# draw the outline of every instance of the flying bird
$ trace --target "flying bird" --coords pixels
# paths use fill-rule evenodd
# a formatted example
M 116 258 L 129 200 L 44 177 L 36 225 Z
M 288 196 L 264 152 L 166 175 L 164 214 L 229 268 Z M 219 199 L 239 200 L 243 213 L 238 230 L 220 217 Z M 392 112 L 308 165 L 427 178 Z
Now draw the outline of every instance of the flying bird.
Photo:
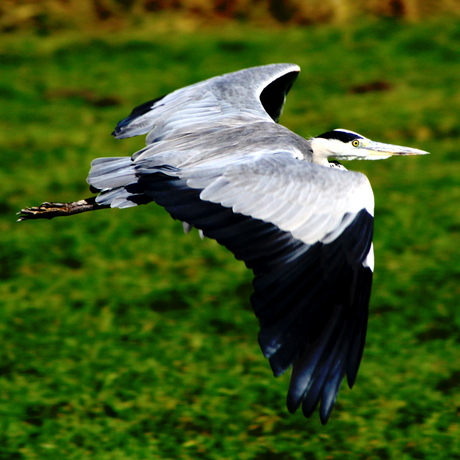
M 337 160 L 368 159 L 384 159 L 393 156 L 427 154 L 422 150 L 375 142 L 349 130 L 336 129 L 306 140 L 278 123 L 287 94 L 301 69 L 295 64 L 274 64 L 250 68 L 202 81 L 136 107 L 128 117 L 118 123 L 113 134 L 118 139 L 147 134 L 146 147 L 129 157 L 101 158 L 94 160 L 87 180 L 96 197 L 69 203 L 46 203 L 21 210 L 19 220 L 56 217 L 106 208 L 124 208 L 155 202 L 165 208 L 173 218 L 182 221 L 186 230 L 195 227 L 206 237 L 214 239 L 227 248 L 254 273 L 252 306 L 260 324 L 259 344 L 276 377 L 292 367 L 287 399 L 287 409 L 292 413 L 301 406 L 305 416 L 310 417 L 318 406 L 321 421 L 324 425 L 329 419 L 342 381 L 346 376 L 350 389 L 355 382 L 365 343 L 374 260 L 372 247 L 374 198 L 369 181 L 363 174 L 346 170 Z

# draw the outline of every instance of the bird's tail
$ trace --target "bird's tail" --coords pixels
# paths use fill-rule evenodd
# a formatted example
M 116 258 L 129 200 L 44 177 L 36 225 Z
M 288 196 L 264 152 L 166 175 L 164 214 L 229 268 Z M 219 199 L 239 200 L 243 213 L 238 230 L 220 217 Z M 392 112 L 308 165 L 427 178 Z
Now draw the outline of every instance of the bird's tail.
M 147 203 L 153 200 L 143 193 L 143 189 L 137 183 L 138 179 L 136 175 L 135 165 L 130 157 L 111 157 L 109 158 L 100 158 L 96 159 L 92 162 L 90 171 L 87 180 L 94 192 L 100 192 L 95 201 L 100 205 L 121 208 L 125 208 Z

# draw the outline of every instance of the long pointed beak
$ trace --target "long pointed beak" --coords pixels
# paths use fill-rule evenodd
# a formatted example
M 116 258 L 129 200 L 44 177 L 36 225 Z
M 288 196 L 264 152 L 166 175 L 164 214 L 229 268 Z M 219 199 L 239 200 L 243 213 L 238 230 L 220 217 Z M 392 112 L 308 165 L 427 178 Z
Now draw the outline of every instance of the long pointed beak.
M 383 143 L 373 141 L 369 141 L 362 147 L 369 151 L 369 157 L 378 156 L 382 156 L 386 157 L 393 156 L 424 155 L 429 154 L 429 152 L 413 148 Z

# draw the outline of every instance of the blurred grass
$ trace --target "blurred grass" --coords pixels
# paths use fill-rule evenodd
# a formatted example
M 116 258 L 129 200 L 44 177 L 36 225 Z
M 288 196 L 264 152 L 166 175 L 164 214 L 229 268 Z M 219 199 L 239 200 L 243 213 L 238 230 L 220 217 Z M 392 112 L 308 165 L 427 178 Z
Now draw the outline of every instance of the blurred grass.
M 8 36 L 0 44 L 0 146 L 0 177 L 3 192 L 0 198 L 0 339 L 0 459 L 325 459 L 414 459 L 444 460 L 460 459 L 460 363 L 459 358 L 460 200 L 459 124 L 460 22 L 404 25 L 390 21 L 357 25 L 343 29 L 325 27 L 269 31 L 234 25 L 200 33 L 165 34 L 140 30 L 112 35 Z M 282 123 L 306 137 L 337 127 L 351 128 L 373 139 L 421 148 L 433 152 L 427 157 L 348 163 L 347 167 L 367 173 L 376 194 L 376 272 L 367 345 L 357 384 L 353 391 L 343 388 L 329 425 L 322 427 L 317 419 L 287 414 L 284 404 L 288 375 L 274 380 L 256 342 L 257 323 L 249 306 L 251 274 L 214 242 L 189 235 L 161 209 L 153 205 L 120 211 L 113 210 L 43 222 L 14 223 L 16 210 L 45 201 L 67 201 L 89 196 L 85 180 L 91 158 L 130 154 L 144 145 L 141 137 L 120 142 L 110 139 L 111 127 L 135 105 L 179 87 L 225 72 L 272 62 L 296 62 L 303 70 L 288 99 Z

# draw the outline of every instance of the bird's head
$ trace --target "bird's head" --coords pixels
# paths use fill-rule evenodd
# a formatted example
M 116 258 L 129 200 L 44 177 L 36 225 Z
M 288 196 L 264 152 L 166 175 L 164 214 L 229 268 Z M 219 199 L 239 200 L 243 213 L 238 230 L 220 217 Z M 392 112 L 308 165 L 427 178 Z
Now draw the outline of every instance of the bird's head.
M 366 138 L 354 132 L 343 129 L 336 129 L 311 139 L 311 145 L 313 157 L 313 162 L 321 164 L 326 164 L 329 157 L 339 160 L 344 160 L 363 159 L 370 160 L 385 159 L 391 156 L 421 155 L 428 154 L 428 152 L 413 148 L 376 142 Z

